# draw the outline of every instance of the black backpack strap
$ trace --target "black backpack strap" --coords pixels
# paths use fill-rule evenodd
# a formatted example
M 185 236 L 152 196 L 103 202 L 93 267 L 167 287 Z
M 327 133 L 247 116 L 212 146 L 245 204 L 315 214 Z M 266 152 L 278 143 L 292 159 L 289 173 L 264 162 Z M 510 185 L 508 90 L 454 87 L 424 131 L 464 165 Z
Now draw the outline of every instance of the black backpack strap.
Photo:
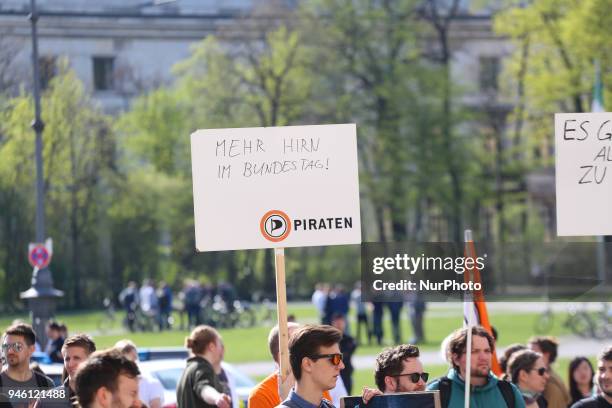
M 507 381 L 503 380 L 499 380 L 497 385 L 501 393 L 508 408 L 515 408 L 515 395 L 511 384 Z
M 438 385 L 438 389 L 440 393 L 441 404 L 442 408 L 447 408 L 449 404 L 451 395 L 452 386 L 452 382 L 447 376 L 440 378 Z

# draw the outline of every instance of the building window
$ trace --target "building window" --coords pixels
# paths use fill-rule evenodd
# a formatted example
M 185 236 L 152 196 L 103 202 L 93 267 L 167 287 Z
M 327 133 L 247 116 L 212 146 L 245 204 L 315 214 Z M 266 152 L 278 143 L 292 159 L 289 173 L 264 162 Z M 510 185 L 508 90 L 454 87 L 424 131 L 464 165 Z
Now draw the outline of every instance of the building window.
M 485 92 L 488 91 L 498 91 L 498 78 L 500 70 L 500 61 L 498 57 L 480 57 L 480 69 L 479 76 L 480 90 Z
M 52 78 L 57 74 L 57 70 L 56 59 L 54 56 L 40 56 L 39 59 L 39 75 L 41 91 L 47 89 L 49 85 Z
M 93 65 L 94 87 L 95 91 L 100 91 L 109 90 L 113 89 L 114 63 L 114 57 L 93 57 Z

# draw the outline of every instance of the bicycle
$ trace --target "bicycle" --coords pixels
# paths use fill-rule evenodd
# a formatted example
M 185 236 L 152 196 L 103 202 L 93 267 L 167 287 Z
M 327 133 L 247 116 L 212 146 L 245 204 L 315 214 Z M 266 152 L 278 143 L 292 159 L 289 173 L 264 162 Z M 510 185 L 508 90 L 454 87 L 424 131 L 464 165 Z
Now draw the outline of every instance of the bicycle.
M 239 327 L 244 328 L 253 327 L 257 321 L 255 312 L 249 303 L 237 300 L 233 301 L 231 309 L 221 297 L 217 295 L 212 300 L 208 299 L 202 303 L 201 320 L 214 327 L 223 328 L 232 328 Z
M 569 307 L 568 314 L 562 325 L 573 333 L 584 338 L 605 339 L 612 335 L 612 312 L 607 303 L 603 302 L 601 311 L 593 312 L 589 311 L 585 306 L 579 308 L 573 305 Z M 546 334 L 550 332 L 554 324 L 555 314 L 549 304 L 546 310 L 537 318 L 534 327 L 534 331 L 538 334 Z

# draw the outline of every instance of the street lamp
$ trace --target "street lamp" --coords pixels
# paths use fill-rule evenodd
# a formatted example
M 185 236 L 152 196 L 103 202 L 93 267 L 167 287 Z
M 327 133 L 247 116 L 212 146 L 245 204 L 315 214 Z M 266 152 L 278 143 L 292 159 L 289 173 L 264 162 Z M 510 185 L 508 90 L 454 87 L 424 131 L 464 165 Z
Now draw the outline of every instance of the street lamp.
M 44 124 L 41 118 L 40 95 L 40 83 L 38 57 L 38 46 L 36 26 L 38 17 L 35 0 L 30 0 L 31 12 L 28 17 L 31 22 L 32 44 L 33 85 L 35 109 L 35 118 L 31 125 L 36 134 L 35 150 L 36 168 L 36 243 L 42 243 L 45 238 L 43 162 L 42 153 L 43 148 L 42 141 L 42 135 L 44 128 Z M 48 321 L 53 317 L 56 299 L 63 296 L 63 292 L 54 288 L 51 271 L 47 266 L 41 269 L 34 268 L 31 283 L 32 287 L 20 295 L 21 299 L 28 300 L 33 326 L 40 345 L 44 347 L 46 343 L 46 336 L 45 327 Z

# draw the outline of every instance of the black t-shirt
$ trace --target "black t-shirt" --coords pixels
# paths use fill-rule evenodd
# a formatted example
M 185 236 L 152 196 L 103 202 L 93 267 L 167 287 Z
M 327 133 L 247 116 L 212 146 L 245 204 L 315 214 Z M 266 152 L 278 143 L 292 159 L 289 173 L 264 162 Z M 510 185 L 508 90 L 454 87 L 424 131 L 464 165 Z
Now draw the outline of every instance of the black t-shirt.
M 197 356 L 187 359 L 187 366 L 177 386 L 177 404 L 178 408 L 215 408 L 215 406 L 205 403 L 201 397 L 201 391 L 206 386 L 211 386 L 219 392 L 225 392 L 221 384 L 218 377 L 215 373 L 212 365 L 204 358 Z
M 612 408 L 612 404 L 611 404 L 601 395 L 584 399 L 580 400 L 570 407 L 572 408 Z

